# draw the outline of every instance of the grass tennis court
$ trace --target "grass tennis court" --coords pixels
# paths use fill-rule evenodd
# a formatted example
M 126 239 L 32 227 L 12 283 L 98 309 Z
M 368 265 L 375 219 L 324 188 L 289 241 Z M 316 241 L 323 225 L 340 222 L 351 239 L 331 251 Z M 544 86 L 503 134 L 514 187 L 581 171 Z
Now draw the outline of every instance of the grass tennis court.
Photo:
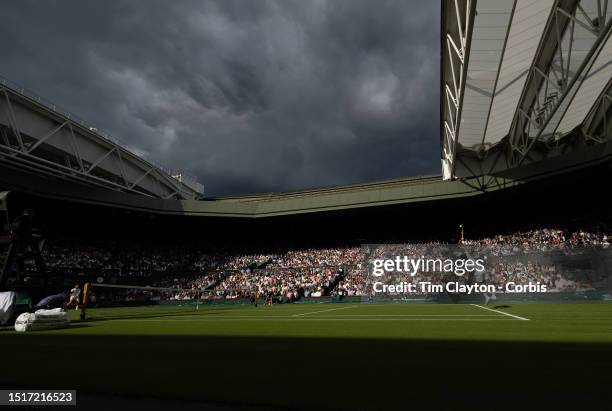
M 86 321 L 78 321 L 78 312 L 72 311 L 74 319 L 71 329 L 19 334 L 6 330 L 0 331 L 0 343 L 3 348 L 2 368 L 12 371 L 1 375 L 0 385 L 74 388 L 88 392 L 294 408 L 365 409 L 410 409 L 410 405 L 435 409 L 436 400 L 456 396 L 457 409 L 475 404 L 473 395 L 496 406 L 490 409 L 515 409 L 524 401 L 544 405 L 562 395 L 567 406 L 584 407 L 610 397 L 609 387 L 612 383 L 612 303 L 575 304 L 510 303 L 498 306 L 426 304 L 295 304 L 255 307 L 243 305 L 204 305 L 196 312 L 194 307 L 155 306 L 132 308 L 90 309 Z
M 82 322 L 78 320 L 78 312 L 71 311 L 74 328 L 45 332 L 51 334 L 95 335 L 99 334 L 134 335 L 257 336 L 298 337 L 381 338 L 417 339 L 438 338 L 461 340 L 555 341 L 612 342 L 612 304 L 522 304 L 508 305 L 436 304 L 292 304 L 254 307 L 250 305 L 203 305 L 196 311 L 194 306 L 149 306 L 129 308 L 105 308 L 88 310 L 88 320 Z

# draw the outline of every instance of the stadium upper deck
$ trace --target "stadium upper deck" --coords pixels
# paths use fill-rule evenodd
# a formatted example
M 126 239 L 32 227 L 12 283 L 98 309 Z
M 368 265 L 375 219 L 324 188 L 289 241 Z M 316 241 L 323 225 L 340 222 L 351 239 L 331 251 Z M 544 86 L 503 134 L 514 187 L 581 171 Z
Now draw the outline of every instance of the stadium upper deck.
M 442 162 L 444 178 L 449 179 L 477 175 L 502 175 L 505 170 L 609 141 L 611 136 L 612 76 L 612 4 L 606 1 L 590 0 L 465 0 L 442 0 L 441 87 L 441 120 Z

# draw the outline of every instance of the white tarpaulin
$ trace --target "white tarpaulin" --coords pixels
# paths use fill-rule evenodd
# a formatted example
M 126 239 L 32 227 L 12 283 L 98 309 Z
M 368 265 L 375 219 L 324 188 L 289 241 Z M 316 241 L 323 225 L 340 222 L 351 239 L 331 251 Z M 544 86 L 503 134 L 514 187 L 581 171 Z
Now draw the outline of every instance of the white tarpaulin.
M 17 319 L 15 323 L 15 330 L 20 332 L 53 329 L 64 328 L 69 326 L 69 318 L 67 312 L 60 308 L 49 310 L 38 310 L 34 313 L 22 313 Z
M 15 301 L 15 293 L 11 291 L 12 292 L 0 292 L 0 325 L 6 324 L 13 314 L 14 307 Z

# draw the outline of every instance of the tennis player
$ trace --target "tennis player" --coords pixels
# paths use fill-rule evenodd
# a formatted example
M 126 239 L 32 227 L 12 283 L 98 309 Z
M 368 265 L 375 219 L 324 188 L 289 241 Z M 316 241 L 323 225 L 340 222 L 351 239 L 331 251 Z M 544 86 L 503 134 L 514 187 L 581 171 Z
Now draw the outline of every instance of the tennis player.
M 76 285 L 70 290 L 70 298 L 68 304 L 69 308 L 70 306 L 71 308 L 74 303 L 75 309 L 76 310 L 78 310 L 81 293 L 81 290 L 78 284 L 74 284 Z

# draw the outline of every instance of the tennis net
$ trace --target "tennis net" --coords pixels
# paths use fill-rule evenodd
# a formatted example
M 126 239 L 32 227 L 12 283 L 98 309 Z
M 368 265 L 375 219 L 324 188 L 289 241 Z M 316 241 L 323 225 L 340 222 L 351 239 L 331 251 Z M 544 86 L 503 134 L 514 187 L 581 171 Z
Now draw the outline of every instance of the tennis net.
M 81 319 L 93 320 L 123 318 L 140 318 L 192 313 L 196 313 L 202 305 L 207 304 L 211 301 L 212 294 L 211 290 L 177 288 L 173 287 L 157 287 L 109 284 L 87 283 L 84 288 Z

